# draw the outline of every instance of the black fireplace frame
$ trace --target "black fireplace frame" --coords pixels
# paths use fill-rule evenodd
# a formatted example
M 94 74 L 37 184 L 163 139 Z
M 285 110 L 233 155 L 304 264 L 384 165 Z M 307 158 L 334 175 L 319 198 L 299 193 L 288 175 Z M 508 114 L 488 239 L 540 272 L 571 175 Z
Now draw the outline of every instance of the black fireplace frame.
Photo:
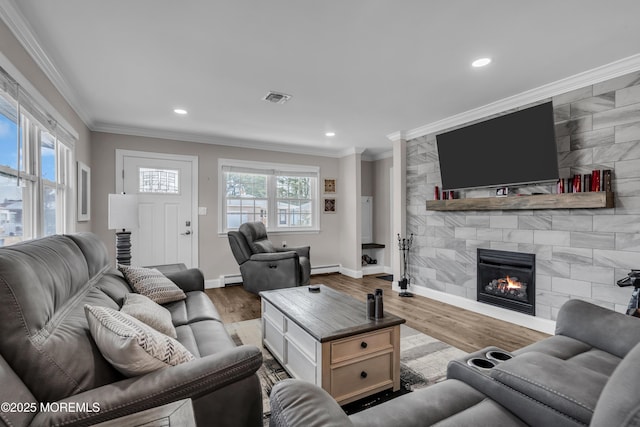
M 497 306 L 519 312 L 535 316 L 535 286 L 536 268 L 535 254 L 516 252 L 512 252 L 489 249 L 477 248 L 477 301 Z M 531 276 L 532 280 L 527 289 L 527 296 L 528 302 L 524 302 L 489 294 L 484 292 L 485 283 L 481 279 L 480 269 L 483 265 L 511 270 L 518 270 L 525 271 Z

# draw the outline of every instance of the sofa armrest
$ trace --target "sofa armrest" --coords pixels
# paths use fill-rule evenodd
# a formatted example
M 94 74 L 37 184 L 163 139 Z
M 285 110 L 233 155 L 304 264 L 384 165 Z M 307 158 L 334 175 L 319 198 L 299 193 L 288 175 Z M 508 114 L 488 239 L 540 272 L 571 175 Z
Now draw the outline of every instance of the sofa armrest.
M 302 380 L 287 379 L 279 382 L 273 387 L 270 397 L 271 414 L 269 427 L 302 427 L 349 426 L 353 425 L 345 413 L 333 398 L 324 389 Z
M 221 353 L 208 356 L 176 366 L 162 369 L 142 376 L 130 378 L 80 393 L 55 402 L 57 408 L 61 405 L 76 405 L 73 410 L 41 412 L 34 418 L 33 425 L 58 425 L 85 426 L 120 417 L 187 398 L 197 398 L 253 375 L 262 364 L 262 353 L 257 347 L 244 345 Z
M 522 395 L 527 397 L 530 403 L 536 402 L 544 407 L 550 408 L 584 424 L 589 424 L 599 397 L 609 377 L 574 363 L 557 358 L 543 353 L 529 352 L 499 364 L 491 370 L 490 377 L 507 388 L 492 398 L 519 415 L 523 420 L 531 422 L 540 416 L 536 405 L 531 404 L 526 412 L 518 411 L 518 403 Z
M 560 309 L 556 324 L 556 335 L 562 335 L 571 337 L 592 346 L 610 353 L 622 359 L 636 344 L 640 343 L 640 319 L 620 313 L 580 300 L 575 299 L 567 301 Z
M 303 257 L 310 258 L 310 247 L 308 246 L 305 246 L 301 247 L 294 247 L 276 248 L 276 251 L 279 252 L 292 251 L 297 252 L 298 256 Z
M 202 273 L 199 269 L 195 268 L 185 270 L 171 273 L 164 274 L 172 281 L 185 292 L 194 291 L 205 291 L 204 278 Z
M 148 266 L 144 268 L 152 268 L 156 269 L 171 280 L 185 292 L 194 291 L 204 291 L 204 278 L 201 271 L 196 268 L 192 268 L 188 269 L 182 262 L 177 264 L 171 264 Z

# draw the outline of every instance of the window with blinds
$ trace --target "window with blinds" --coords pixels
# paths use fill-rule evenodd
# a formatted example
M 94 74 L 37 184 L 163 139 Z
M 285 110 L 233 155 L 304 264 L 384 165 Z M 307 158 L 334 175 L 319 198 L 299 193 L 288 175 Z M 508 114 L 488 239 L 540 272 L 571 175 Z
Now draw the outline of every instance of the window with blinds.
M 72 152 L 75 138 L 47 114 L 41 107 L 4 69 L 0 68 L 0 246 L 7 245 L 32 238 L 67 232 L 72 217 Z
M 220 159 L 219 163 L 220 201 L 220 232 L 237 229 L 242 223 L 260 221 L 271 231 L 315 231 L 319 230 L 318 217 L 318 185 L 319 168 L 306 166 L 286 165 L 234 160 Z

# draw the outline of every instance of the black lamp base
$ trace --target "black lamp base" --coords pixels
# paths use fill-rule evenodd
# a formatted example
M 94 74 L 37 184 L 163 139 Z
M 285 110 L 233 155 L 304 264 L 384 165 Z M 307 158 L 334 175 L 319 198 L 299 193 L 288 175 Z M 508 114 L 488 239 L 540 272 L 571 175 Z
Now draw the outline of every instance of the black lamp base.
M 122 230 L 122 231 L 116 232 L 116 260 L 118 264 L 127 265 L 128 267 L 131 263 L 131 242 L 130 240 L 131 232 Z

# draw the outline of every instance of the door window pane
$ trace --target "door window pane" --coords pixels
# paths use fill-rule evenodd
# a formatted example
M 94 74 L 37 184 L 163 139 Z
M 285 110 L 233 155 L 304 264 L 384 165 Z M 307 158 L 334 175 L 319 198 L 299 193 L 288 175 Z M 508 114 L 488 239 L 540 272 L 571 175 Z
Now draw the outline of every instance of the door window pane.
M 160 169 L 152 168 L 139 168 L 139 193 L 154 193 L 175 194 L 179 194 L 179 170 Z

